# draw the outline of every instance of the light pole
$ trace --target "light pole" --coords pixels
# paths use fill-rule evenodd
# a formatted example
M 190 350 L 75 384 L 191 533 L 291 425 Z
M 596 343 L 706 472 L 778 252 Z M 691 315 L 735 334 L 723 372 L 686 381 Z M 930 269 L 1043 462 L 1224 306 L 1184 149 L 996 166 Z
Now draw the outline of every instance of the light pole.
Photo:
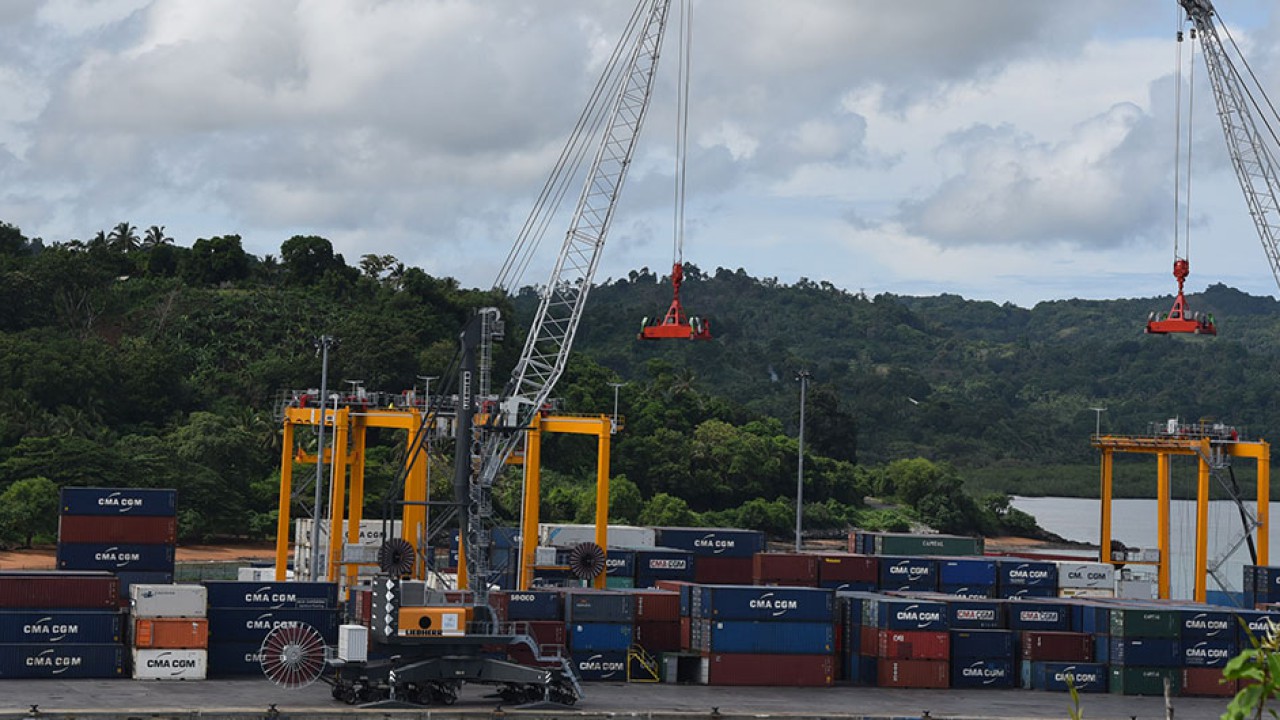
M 1100 418 L 1102 413 L 1106 411 L 1106 408 L 1102 407 L 1091 407 L 1089 409 L 1095 412 L 1095 437 L 1100 436 Z
M 317 429 L 317 452 L 312 529 L 311 527 L 310 579 L 314 581 L 319 579 L 320 561 L 319 549 L 321 513 L 323 501 L 324 467 L 324 422 L 326 409 L 328 356 L 330 349 L 336 345 L 336 339 L 329 335 L 323 335 L 315 341 L 315 345 L 322 355 L 322 373 L 320 393 L 320 418 Z
M 431 381 L 439 378 L 439 376 L 432 376 L 418 375 L 417 379 L 424 381 L 424 415 L 429 414 L 429 389 Z
M 606 383 L 614 389 L 614 396 L 613 411 L 611 425 L 611 432 L 616 433 L 617 429 L 618 403 L 619 389 L 629 383 L 624 382 L 610 382 Z
M 812 376 L 808 370 L 803 370 L 796 373 L 796 378 L 800 383 L 800 415 L 798 439 L 798 472 L 796 506 L 795 552 L 800 553 L 802 544 L 802 520 L 803 498 L 805 413 L 807 385 Z

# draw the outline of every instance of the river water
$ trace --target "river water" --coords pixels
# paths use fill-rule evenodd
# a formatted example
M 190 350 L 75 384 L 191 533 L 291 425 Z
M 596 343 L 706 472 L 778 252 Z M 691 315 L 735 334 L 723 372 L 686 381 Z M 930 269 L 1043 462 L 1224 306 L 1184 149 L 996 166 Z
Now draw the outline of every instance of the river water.
M 1034 497 L 1013 497 L 1012 506 L 1034 516 L 1041 527 L 1066 539 L 1097 545 L 1100 541 L 1100 500 L 1084 498 Z M 1209 519 L 1209 563 L 1211 568 L 1218 559 L 1225 559 L 1221 575 L 1227 582 L 1227 591 L 1242 590 L 1243 565 L 1251 563 L 1247 546 L 1242 544 L 1229 555 L 1225 555 L 1242 535 L 1242 525 L 1236 506 L 1227 500 L 1210 502 Z M 1171 504 L 1171 591 L 1174 598 L 1192 597 L 1195 554 L 1195 501 L 1175 500 Z M 1157 548 L 1157 502 L 1153 499 L 1116 499 L 1112 506 L 1112 537 L 1130 547 Z M 1280 518 L 1280 503 L 1272 503 L 1271 511 L 1270 546 L 1274 565 L 1280 556 L 1280 533 L 1275 520 Z M 1223 589 L 1211 578 L 1207 586 L 1210 590 Z

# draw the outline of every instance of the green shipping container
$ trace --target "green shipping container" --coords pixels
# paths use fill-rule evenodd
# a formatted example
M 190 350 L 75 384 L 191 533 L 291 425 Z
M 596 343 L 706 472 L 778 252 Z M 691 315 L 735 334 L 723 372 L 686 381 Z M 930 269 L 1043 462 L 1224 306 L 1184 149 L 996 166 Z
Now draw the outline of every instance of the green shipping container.
M 1181 668 L 1160 668 L 1121 666 L 1112 666 L 1110 672 L 1110 692 L 1114 694 L 1154 696 L 1162 696 L 1164 692 L 1164 684 L 1166 677 L 1170 681 L 1170 694 L 1177 697 L 1181 692 Z
M 875 555 L 905 556 L 982 556 L 984 549 L 984 542 L 982 538 L 949 535 L 929 534 L 925 535 L 893 534 L 876 534 L 874 541 Z
M 626 577 L 622 577 L 606 576 L 606 589 L 627 589 L 636 587 L 634 578 Z
M 1152 608 L 1113 608 L 1110 613 L 1110 635 L 1121 637 L 1176 638 L 1180 636 L 1181 626 L 1179 611 L 1173 610 L 1163 610 Z

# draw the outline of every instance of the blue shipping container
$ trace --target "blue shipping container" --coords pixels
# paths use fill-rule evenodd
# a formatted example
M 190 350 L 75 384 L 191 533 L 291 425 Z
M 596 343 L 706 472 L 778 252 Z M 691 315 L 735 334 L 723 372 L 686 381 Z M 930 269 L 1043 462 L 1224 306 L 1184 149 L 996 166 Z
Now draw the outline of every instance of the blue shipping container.
M 987 659 L 969 658 L 964 660 L 954 659 L 951 664 L 951 686 L 955 688 L 1000 688 L 1007 689 L 1017 686 L 1017 674 L 1014 661 L 1011 657 L 1007 659 Z
M 953 660 L 986 658 L 991 659 L 1013 659 L 1017 649 L 1018 635 L 1015 631 L 1001 630 L 951 630 L 950 649 Z
M 635 561 L 636 556 L 635 551 L 631 550 L 610 548 L 607 552 L 606 563 L 606 575 L 613 577 L 623 577 L 634 578 L 636 574 Z
M 834 591 L 814 588 L 764 587 L 754 586 L 696 586 L 691 590 L 692 617 L 722 620 L 770 620 L 808 622 L 831 622 L 835 619 Z
M 206 585 L 209 608 L 248 609 L 328 609 L 337 607 L 337 587 L 336 583 L 312 582 L 263 582 L 207 581 Z
M 1006 603 L 995 600 L 965 599 L 944 601 L 947 608 L 949 627 L 954 630 L 959 629 L 998 629 L 1006 627 Z
M 1230 612 L 1214 610 L 1203 610 L 1196 608 L 1188 608 L 1181 611 L 1181 627 L 1180 636 L 1184 643 L 1189 643 L 1193 644 L 1201 641 L 1230 639 L 1234 644 L 1239 623 Z
M 135 584 L 172 584 L 174 580 L 174 572 L 133 571 L 115 572 L 119 580 L 120 594 L 121 598 L 130 598 L 129 587 Z
M 1008 604 L 1007 610 L 1008 616 L 1007 622 L 1010 629 L 1024 631 L 1073 631 L 1071 607 L 1065 603 L 1031 602 L 1014 602 Z
M 169 489 L 113 488 L 63 487 L 61 491 L 61 515 L 109 515 L 172 516 L 176 514 L 176 490 Z
M 513 591 L 507 594 L 507 620 L 512 621 L 547 620 L 563 620 L 563 595 L 555 591 Z
M 659 527 L 655 529 L 657 544 L 662 547 L 687 550 L 698 556 L 740 557 L 749 558 L 765 549 L 765 537 L 763 532 L 751 530 L 712 528 L 693 528 Z
M 165 544 L 150 545 L 134 544 L 74 543 L 60 543 L 57 547 L 58 569 L 65 570 L 142 571 L 173 572 L 175 559 L 173 545 Z
M 1124 665 L 1148 667 L 1176 667 L 1181 665 L 1183 657 L 1180 642 L 1172 638 L 1136 638 L 1112 636 L 1110 640 L 1108 662 L 1112 665 Z
M 1058 580 L 1058 566 L 1050 562 L 1038 562 L 1008 559 L 998 561 L 998 586 L 1003 587 L 1044 587 L 1051 588 L 1056 592 Z
M 946 606 L 939 602 L 887 597 L 876 599 L 868 599 L 864 601 L 864 614 L 865 624 L 881 628 L 900 630 L 948 630 L 948 619 Z
M 1238 631 L 1237 642 L 1240 647 L 1252 647 L 1252 640 L 1265 638 L 1271 623 L 1280 624 L 1280 615 L 1261 611 L 1241 610 L 1236 612 L 1244 624 L 1237 623 Z
M 1072 625 L 1080 632 L 1104 635 L 1110 635 L 1110 604 L 1098 603 L 1091 601 L 1079 601 L 1071 603 L 1072 613 Z
M 1224 667 L 1228 661 L 1239 653 L 1239 648 L 1234 640 L 1217 639 L 1219 640 L 1205 640 L 1189 643 L 1185 642 L 1181 644 L 1182 652 L 1181 665 L 1185 667 Z
M 938 559 L 938 585 L 995 587 L 997 581 L 996 564 L 995 560 L 979 558 Z
M 110 611 L 52 610 L 44 611 L 21 610 L 0 612 L 0 644 L 22 644 L 39 645 L 62 644 L 109 644 L 122 642 L 122 614 Z
M 572 664 L 580 679 L 587 682 L 606 681 L 621 682 L 627 679 L 626 665 L 627 661 L 625 652 L 574 652 L 571 656 Z
M 880 589 L 899 591 L 932 591 L 937 587 L 938 581 L 937 575 L 938 571 L 937 561 L 931 558 L 913 557 L 881 557 L 879 566 Z
M 1110 636 L 1105 634 L 1097 634 L 1093 635 L 1094 641 L 1094 661 L 1101 663 L 1110 663 Z
M 126 648 L 120 644 L 16 644 L 12 645 L 0 645 L 0 679 L 29 678 L 85 678 L 104 679 L 125 677 Z
M 564 594 L 564 616 L 567 623 L 630 623 L 634 621 L 636 612 L 636 602 L 634 594 L 622 592 L 585 590 L 573 590 Z
M 208 648 L 208 676 L 214 677 L 248 675 L 262 678 L 263 672 L 260 663 L 260 652 L 261 642 L 215 642 L 211 638 Z
M 1034 689 L 1067 692 L 1069 679 L 1078 693 L 1107 693 L 1109 675 L 1109 670 L 1106 664 L 1100 663 L 1032 662 L 1023 660 L 1021 671 L 1023 687 Z
M 873 656 L 865 656 L 858 654 L 857 647 L 854 647 L 851 652 L 845 653 L 844 660 L 843 678 L 855 686 L 867 686 L 872 687 L 877 685 L 877 658 Z
M 572 622 L 566 625 L 568 646 L 576 652 L 590 651 L 595 652 L 625 652 L 630 646 L 632 642 L 633 628 L 632 624 Z
M 706 621 L 709 627 L 702 636 L 701 651 L 719 653 L 780 654 L 830 654 L 835 648 L 834 625 L 826 622 L 790 622 L 786 623 L 743 621 Z M 785 660 L 781 660 L 778 667 L 785 668 Z
M 834 581 L 819 582 L 818 588 L 832 590 L 838 592 L 872 592 L 878 589 L 878 583 L 870 582 Z
M 658 548 L 656 549 L 636 549 L 635 554 L 635 575 L 638 587 L 652 587 L 657 580 L 694 581 L 694 557 L 691 552 L 684 550 Z
M 210 642 L 216 641 L 220 643 L 255 642 L 260 643 L 273 628 L 280 627 L 310 625 L 329 643 L 336 643 L 340 619 L 338 609 L 242 609 L 210 608 L 208 616 Z
M 987 586 L 965 585 L 950 585 L 944 584 L 938 586 L 938 592 L 943 594 L 950 595 L 962 598 L 983 599 L 987 599 L 996 598 L 997 592 L 995 585 Z
M 1052 586 L 1027 586 L 1023 587 L 1013 586 L 1005 586 L 1003 587 L 998 587 L 996 594 L 998 598 L 1014 600 L 1033 598 L 1057 598 L 1057 589 Z

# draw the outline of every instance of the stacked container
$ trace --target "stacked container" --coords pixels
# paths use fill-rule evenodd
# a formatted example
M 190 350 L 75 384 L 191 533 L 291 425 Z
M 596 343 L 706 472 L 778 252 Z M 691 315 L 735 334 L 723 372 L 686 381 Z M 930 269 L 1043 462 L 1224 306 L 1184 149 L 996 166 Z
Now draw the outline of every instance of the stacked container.
M 744 584 L 752 582 L 753 556 L 765 550 L 765 537 L 763 532 L 751 530 L 708 528 L 659 527 L 655 529 L 657 546 L 687 550 L 694 554 L 694 578 L 697 582 L 707 584 Z
M 1183 695 L 1233 696 L 1238 688 L 1237 681 L 1223 682 L 1222 669 L 1229 660 L 1237 655 L 1241 646 L 1239 640 L 1239 623 L 1231 612 L 1200 606 L 1180 609 L 1180 639 L 1183 667 L 1181 681 Z
M 109 571 L 120 578 L 120 604 L 126 604 L 129 598 L 129 586 L 134 583 L 164 584 L 173 582 L 177 526 L 175 490 L 165 489 L 63 487 L 61 491 L 61 511 L 56 566 L 62 570 Z
M 306 625 L 313 627 L 330 646 L 337 643 L 339 620 L 336 584 L 319 582 L 257 582 L 205 582 L 208 602 L 209 676 L 261 675 L 260 651 L 264 638 L 276 627 Z
M 912 557 L 886 557 L 879 557 L 879 586 L 881 590 L 904 592 L 932 592 L 937 589 L 938 577 L 938 563 L 934 558 Z
M 870 555 L 927 556 L 982 556 L 984 552 L 984 542 L 982 538 L 936 534 L 914 534 L 855 531 L 849 534 L 849 552 Z
M 1246 565 L 1243 569 L 1243 590 L 1245 606 L 1251 609 L 1263 604 L 1269 604 L 1280 602 L 1280 567 Z
M 1058 596 L 1063 598 L 1076 597 L 1115 597 L 1115 567 L 1108 563 L 1064 561 L 1057 562 Z
M 637 603 L 635 594 L 616 591 L 572 590 L 564 594 L 565 634 L 574 667 L 583 681 L 617 681 L 626 680 L 627 652 L 632 644 Z
M 691 622 L 691 646 L 702 654 L 698 681 L 711 685 L 764 685 L 827 686 L 834 682 L 835 624 L 834 592 L 825 589 L 793 587 L 716 586 L 694 586 L 690 588 Z
M 633 643 L 654 655 L 671 652 L 681 651 L 680 617 L 680 593 L 675 591 L 655 589 L 633 591 L 636 601 L 636 612 L 633 633 Z
M 693 581 L 695 577 L 694 557 L 692 551 L 668 548 L 639 548 L 634 551 L 635 588 L 652 588 L 660 581 Z
M 117 678 L 125 676 L 126 656 L 121 615 L 118 608 L 119 580 L 106 572 L 2 572 L 0 576 L 0 678 Z
M 1108 683 L 1108 669 L 1104 658 L 1098 657 L 1099 642 L 1097 638 L 1102 636 L 1101 647 L 1105 648 L 1109 619 L 1106 608 L 1100 608 L 1087 623 L 1082 618 L 1082 607 L 1065 601 L 1033 599 L 1009 602 L 1009 628 L 1021 632 L 1020 639 L 1022 663 L 1020 675 L 1022 687 L 1042 690 L 1067 691 L 1069 682 L 1075 683 L 1078 692 L 1106 692 Z
M 878 587 L 878 557 L 850 554 L 825 554 L 817 557 L 818 587 L 840 591 L 875 591 Z
M 753 585 L 764 585 L 796 587 L 816 587 L 818 583 L 818 557 L 814 555 L 795 553 L 758 553 L 753 557 L 752 577 Z
M 513 624 L 515 632 L 531 635 L 542 656 L 563 654 L 566 650 L 566 626 L 564 620 L 564 596 L 559 592 L 544 590 L 525 591 L 497 591 L 489 595 L 498 622 Z M 535 660 L 528 648 L 522 645 L 513 645 L 508 648 L 509 659 L 526 664 L 532 664 Z
M 941 602 L 911 598 L 882 596 L 864 599 L 860 654 L 875 657 L 877 685 L 883 687 L 946 688 L 950 681 L 950 639 L 947 607 Z
M 1171 693 L 1176 695 L 1180 693 L 1182 654 L 1180 640 L 1182 625 L 1180 612 L 1177 608 L 1148 606 L 1113 607 L 1110 614 L 1110 641 L 1109 646 L 1110 692 L 1128 695 L 1164 695 L 1166 679 L 1171 685 Z
M 995 598 L 997 585 L 997 564 L 994 559 L 976 558 L 939 558 L 937 562 L 938 572 L 937 591 L 950 595 L 975 598 Z
M 135 584 L 130 587 L 131 637 L 134 679 L 161 680 L 204 680 L 208 670 L 208 630 L 206 589 L 199 585 L 157 585 Z
M 1052 562 L 1041 562 L 1012 558 L 998 560 L 997 567 L 997 595 L 1004 598 L 1053 597 L 1058 596 L 1058 566 Z

